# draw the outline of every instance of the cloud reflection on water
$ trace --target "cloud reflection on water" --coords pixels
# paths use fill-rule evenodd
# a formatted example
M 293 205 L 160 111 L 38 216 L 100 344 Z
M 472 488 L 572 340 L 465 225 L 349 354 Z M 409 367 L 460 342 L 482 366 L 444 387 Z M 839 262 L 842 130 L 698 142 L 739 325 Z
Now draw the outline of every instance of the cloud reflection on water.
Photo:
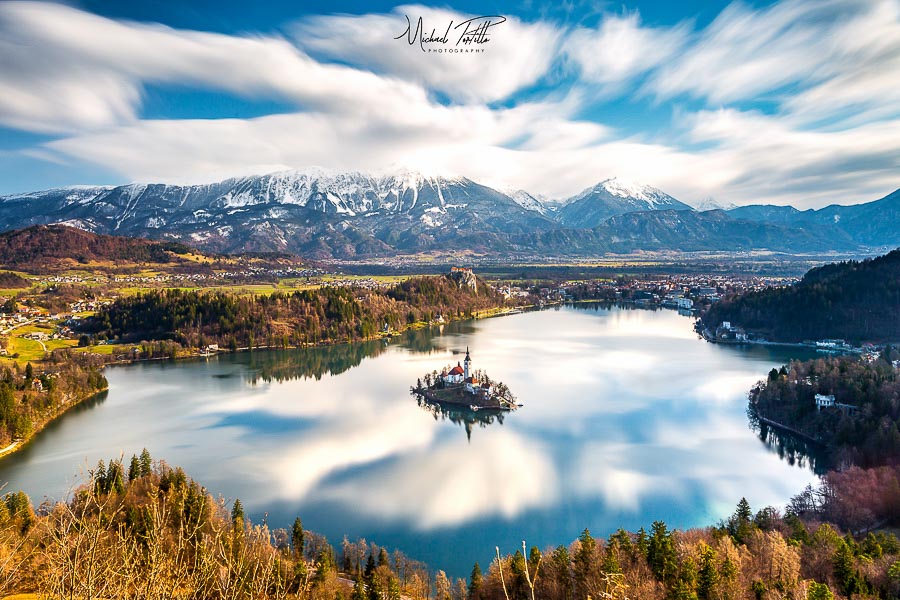
M 746 391 L 769 366 L 762 365 L 696 340 L 688 321 L 673 314 L 626 311 L 592 313 L 568 310 L 484 321 L 473 333 L 435 337 L 428 356 L 396 348 L 340 376 L 311 381 L 285 381 L 265 394 L 240 397 L 225 405 L 229 411 L 263 409 L 287 417 L 301 417 L 313 423 L 294 438 L 278 438 L 276 453 L 247 463 L 276 482 L 277 498 L 301 503 L 332 502 L 385 522 L 402 522 L 420 530 L 450 527 L 497 517 L 513 519 L 533 510 L 548 509 L 569 498 L 593 504 L 604 513 L 639 513 L 649 500 L 664 498 L 685 506 L 700 497 L 714 514 L 746 494 L 766 503 L 782 503 L 812 476 L 792 468 L 763 449 L 748 429 L 743 414 Z M 419 412 L 404 389 L 426 371 L 454 362 L 463 346 L 471 344 L 476 364 L 509 383 L 526 407 L 505 419 L 505 425 L 476 431 L 468 444 L 461 435 L 447 435 L 447 425 Z

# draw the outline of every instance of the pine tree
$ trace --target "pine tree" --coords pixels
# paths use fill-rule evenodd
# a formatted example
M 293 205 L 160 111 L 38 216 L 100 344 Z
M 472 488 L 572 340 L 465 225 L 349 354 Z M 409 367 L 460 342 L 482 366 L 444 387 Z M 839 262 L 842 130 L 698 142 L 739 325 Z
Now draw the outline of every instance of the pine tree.
M 143 477 L 149 476 L 152 472 L 152 460 L 150 454 L 146 448 L 143 449 L 140 455 L 140 476 Z
M 811 581 L 807 590 L 807 600 L 834 600 L 834 596 L 827 584 L 823 583 L 818 583 L 814 581 Z
M 854 570 L 854 559 L 851 547 L 842 539 L 838 545 L 833 558 L 833 570 L 835 578 L 844 594 L 850 597 L 854 594 L 862 592 L 864 586 L 859 572 Z
M 658 580 L 664 583 L 670 583 L 676 574 L 677 564 L 677 557 L 672 535 L 663 521 L 655 521 L 652 526 L 648 547 L 648 564 Z
M 231 516 L 232 521 L 235 531 L 243 531 L 244 528 L 245 518 L 243 507 L 240 500 L 236 499 L 232 507 Z
M 643 526 L 639 529 L 635 544 L 636 549 L 640 555 L 646 558 L 648 556 L 649 548 L 649 544 L 646 532 Z
M 596 542 L 587 527 L 579 537 L 579 547 L 573 558 L 573 568 L 576 583 L 580 589 L 579 596 L 585 596 L 589 594 L 590 580 L 593 569 L 594 561 L 594 556 L 596 549 Z
M 128 473 L 128 478 L 129 482 L 133 482 L 137 480 L 141 476 L 140 469 L 140 463 L 138 458 L 136 455 L 132 455 L 130 462 Z
M 402 595 L 399 580 L 395 577 L 390 577 L 389 584 L 387 596 L 388 600 L 401 600 Z
M 305 541 L 303 527 L 300 517 L 297 517 L 292 525 L 291 534 L 291 544 L 295 558 L 299 559 L 303 557 L 304 551 Z
M 746 498 L 742 497 L 737 506 L 735 511 L 729 520 L 728 527 L 729 532 L 738 543 L 743 543 L 747 538 L 753 529 L 752 518 L 752 510 Z
M 608 543 L 611 545 L 615 543 L 618 547 L 620 551 L 630 555 L 633 551 L 634 545 L 629 534 L 624 529 L 620 528 L 608 538 Z
M 619 550 L 618 541 L 614 541 L 608 545 L 604 554 L 601 570 L 607 574 L 621 573 L 622 572 L 618 558 Z
M 107 492 L 106 483 L 106 470 L 104 461 L 100 459 L 96 468 L 93 474 L 94 490 L 97 495 Z
M 710 600 L 715 587 L 719 579 L 719 574 L 716 567 L 716 551 L 703 542 L 700 549 L 700 566 L 697 579 L 697 591 L 698 597 L 702 600 Z
M 351 600 L 367 600 L 367 596 L 366 592 L 365 585 L 361 578 L 357 578 L 354 584 L 351 595 Z
M 562 592 L 563 599 L 568 600 L 573 597 L 573 582 L 570 567 L 571 559 L 567 548 L 560 544 L 554 551 L 551 557 L 552 572 L 554 573 L 556 583 Z
M 123 494 L 125 490 L 124 475 L 124 469 L 120 461 L 114 460 L 115 461 L 110 461 L 106 476 L 106 479 L 104 487 L 106 492 L 113 491 L 118 494 Z
M 483 576 L 482 571 L 478 562 L 476 562 L 473 567 L 470 576 L 470 580 L 468 590 L 468 596 L 469 600 L 476 600 L 480 597 L 480 593 L 483 583 Z
M 752 511 L 748 501 L 747 501 L 745 497 L 742 497 L 739 502 L 736 508 L 735 514 L 735 518 L 742 522 L 749 522 L 752 516 Z
M 378 600 L 378 592 L 376 589 L 375 575 L 376 565 L 375 559 L 371 551 L 368 555 L 366 564 L 363 575 L 363 578 L 370 600 Z

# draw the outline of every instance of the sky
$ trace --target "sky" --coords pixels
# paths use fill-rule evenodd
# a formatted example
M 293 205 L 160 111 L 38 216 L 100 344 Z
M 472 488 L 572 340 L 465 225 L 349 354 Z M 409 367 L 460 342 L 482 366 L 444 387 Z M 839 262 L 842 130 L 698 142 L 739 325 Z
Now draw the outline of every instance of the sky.
M 464 176 L 484 184 L 560 199 L 613 176 L 654 186 L 688 203 L 789 204 L 802 208 L 873 201 L 900 187 L 900 0 L 784 0 L 777 2 L 609 2 L 576 0 L 418 4 L 348 1 L 317 2 L 167 1 L 109 2 L 89 0 L 67 3 L 0 1 L 0 195 L 79 184 L 204 183 L 235 176 L 314 167 L 379 173 L 408 167 L 428 174 Z M 472 17 L 491 17 L 486 37 L 467 43 L 458 41 L 461 24 Z M 421 17 L 425 33 L 451 31 L 446 42 L 408 43 L 407 18 L 414 26 Z

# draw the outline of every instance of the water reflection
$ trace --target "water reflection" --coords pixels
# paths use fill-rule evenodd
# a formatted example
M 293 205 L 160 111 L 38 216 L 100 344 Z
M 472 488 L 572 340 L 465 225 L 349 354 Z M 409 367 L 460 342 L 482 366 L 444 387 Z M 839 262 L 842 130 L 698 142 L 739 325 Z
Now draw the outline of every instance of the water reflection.
M 0 462 L 0 479 L 35 496 L 65 494 L 78 466 L 148 447 L 154 455 L 182 466 L 215 493 L 240 500 L 255 519 L 267 513 L 271 526 L 288 526 L 296 515 L 334 541 L 359 535 L 393 546 L 458 575 L 466 574 L 475 560 L 488 563 L 493 546 L 514 547 L 524 538 L 538 545 L 567 543 L 586 527 L 603 536 L 619 526 L 634 529 L 661 518 L 676 527 L 708 524 L 732 512 L 738 499 L 746 495 L 754 508 L 783 503 L 812 480 L 817 463 L 804 448 L 767 430 L 757 435 L 747 427 L 746 391 L 771 369 L 791 358 L 785 349 L 720 347 L 697 340 L 689 320 L 672 311 L 648 311 L 595 304 L 549 310 L 409 332 L 391 341 L 212 357 L 206 361 L 143 364 L 109 370 L 110 397 L 63 418 L 33 441 L 27 451 Z M 423 373 L 460 359 L 469 345 L 475 365 L 508 384 L 525 406 L 513 416 L 424 404 L 409 395 L 409 386 Z
M 757 433 L 758 438 L 773 452 L 790 465 L 795 465 L 801 468 L 808 468 L 821 476 L 833 467 L 824 448 L 820 445 L 760 421 L 752 408 L 748 407 L 749 428 Z
M 398 345 L 418 354 L 444 353 L 446 349 L 437 343 L 442 328 L 435 326 L 426 328 L 407 331 L 389 338 L 356 343 L 317 346 L 290 350 L 257 351 L 249 353 L 249 367 L 243 379 L 251 384 L 276 382 L 280 383 L 296 379 L 309 379 L 320 380 L 324 377 L 339 375 L 359 366 L 365 359 L 377 357 L 389 349 L 391 345 Z M 455 323 L 453 329 L 456 334 L 473 333 L 472 323 Z M 228 378 L 232 374 L 216 374 L 217 378 Z
M 427 412 L 433 415 L 435 421 L 447 421 L 464 428 L 468 441 L 471 441 L 472 432 L 475 427 L 484 428 L 494 424 L 502 425 L 507 411 L 482 408 L 476 411 L 462 407 L 451 407 L 438 402 L 430 402 L 422 394 L 411 393 L 416 399 L 417 405 Z

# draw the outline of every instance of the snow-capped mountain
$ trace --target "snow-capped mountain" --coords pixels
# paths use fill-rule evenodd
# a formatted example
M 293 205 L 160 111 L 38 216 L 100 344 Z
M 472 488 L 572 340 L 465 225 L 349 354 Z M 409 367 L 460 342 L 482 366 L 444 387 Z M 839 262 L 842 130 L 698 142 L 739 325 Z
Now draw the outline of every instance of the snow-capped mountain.
M 660 210 L 694 210 L 690 206 L 653 187 L 630 182 L 617 178 L 612 178 L 601 182 L 568 199 L 557 213 L 557 220 L 566 226 L 582 228 L 596 227 L 611 217 L 632 212 Z
M 514 200 L 518 204 L 527 210 L 537 212 L 545 215 L 556 208 L 545 204 L 546 200 L 537 195 L 533 194 L 521 189 L 504 190 L 504 193 Z
M 900 244 L 900 191 L 873 203 L 801 212 L 788 207 L 747 207 L 699 212 L 657 189 L 609 178 L 560 204 L 523 191 L 505 193 L 462 177 L 428 176 L 406 169 L 382 174 L 307 169 L 231 179 L 206 185 L 137 184 L 64 188 L 0 198 L 0 231 L 56 222 L 97 233 L 180 241 L 210 251 L 286 251 L 317 259 L 371 257 L 441 250 L 465 251 L 503 256 L 590 255 L 637 250 L 743 250 L 756 248 L 790 252 L 844 250 L 877 244 Z
M 734 203 L 722 204 L 711 198 L 706 198 L 692 204 L 696 211 L 704 212 L 711 210 L 723 210 L 727 211 L 738 207 Z
M 320 257 L 386 252 L 400 245 L 410 248 L 439 247 L 442 240 L 477 234 L 522 233 L 554 225 L 551 221 L 534 210 L 527 210 L 506 195 L 462 177 L 437 177 L 404 170 L 384 175 L 312 169 L 230 179 L 213 184 L 185 186 L 154 184 L 131 184 L 115 187 L 64 189 L 5 197 L 0 203 L 0 228 L 5 229 L 56 222 L 99 233 L 176 239 L 218 250 L 305 251 Z

